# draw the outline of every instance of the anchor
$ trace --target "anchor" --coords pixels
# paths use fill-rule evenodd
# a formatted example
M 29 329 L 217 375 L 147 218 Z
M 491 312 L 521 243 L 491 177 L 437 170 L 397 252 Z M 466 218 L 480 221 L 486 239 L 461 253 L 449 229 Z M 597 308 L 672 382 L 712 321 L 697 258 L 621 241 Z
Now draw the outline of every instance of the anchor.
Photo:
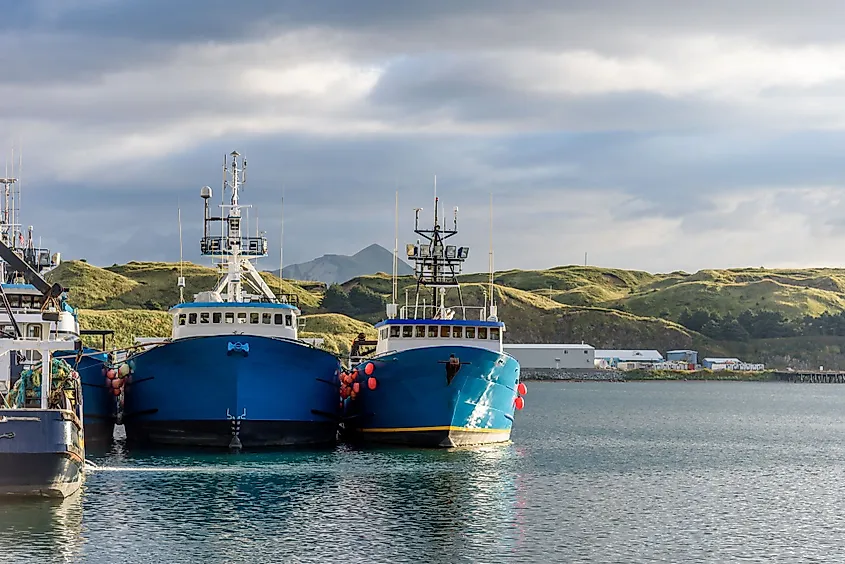
M 226 414 L 227 420 L 232 420 L 232 438 L 229 444 L 229 448 L 232 450 L 242 450 L 242 444 L 239 437 L 240 425 L 241 420 L 246 418 L 246 408 L 243 409 L 243 413 L 239 416 L 235 416 L 231 415 L 229 409 L 227 408 Z
M 469 362 L 461 362 L 454 354 L 450 354 L 449 360 L 445 361 L 438 361 L 438 363 L 446 364 L 445 368 L 446 372 L 447 386 L 451 384 L 451 382 L 457 374 L 462 366 L 472 364 Z

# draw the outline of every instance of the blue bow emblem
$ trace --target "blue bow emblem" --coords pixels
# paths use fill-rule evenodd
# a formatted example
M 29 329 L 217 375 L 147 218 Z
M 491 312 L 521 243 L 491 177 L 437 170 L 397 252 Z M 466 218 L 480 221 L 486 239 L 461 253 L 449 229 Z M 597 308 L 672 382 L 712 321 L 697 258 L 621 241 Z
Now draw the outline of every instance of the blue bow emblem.
M 249 343 L 243 343 L 237 342 L 235 343 L 229 342 L 227 349 L 227 355 L 231 355 L 233 353 L 240 353 L 246 356 L 249 351 Z

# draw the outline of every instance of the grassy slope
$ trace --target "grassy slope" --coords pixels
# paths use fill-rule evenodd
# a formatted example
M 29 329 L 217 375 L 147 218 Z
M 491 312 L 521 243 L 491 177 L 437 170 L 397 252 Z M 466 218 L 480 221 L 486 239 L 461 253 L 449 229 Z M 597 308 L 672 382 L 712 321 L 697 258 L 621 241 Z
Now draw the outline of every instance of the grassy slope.
M 845 311 L 845 269 L 755 269 L 705 270 L 692 274 L 681 272 L 662 274 L 578 266 L 564 266 L 542 271 L 509 270 L 494 274 L 500 319 L 506 320 L 510 342 L 586 341 L 598 347 L 655 348 L 694 347 L 706 354 L 731 354 L 772 364 L 808 367 L 812 365 L 845 365 L 845 338 L 780 339 L 747 343 L 716 343 L 671 322 L 685 309 L 706 309 L 721 314 L 738 314 L 747 309 L 780 311 L 790 317 Z M 71 303 L 84 310 L 79 314 L 84 328 L 116 328 L 118 344 L 129 344 L 134 336 L 164 336 L 170 331 L 165 309 L 178 301 L 177 277 L 180 265 L 171 263 L 138 262 L 102 268 L 71 260 L 51 273 L 50 278 L 70 288 Z M 359 331 L 374 335 L 370 324 L 383 317 L 381 310 L 358 316 L 368 324 L 337 314 L 318 314 L 323 289 L 320 285 L 282 281 L 282 291 L 296 294 L 308 321 L 303 336 L 323 336 L 330 351 L 345 354 L 352 339 Z M 217 280 L 213 268 L 185 263 L 186 297 L 210 288 Z M 473 305 L 483 303 L 487 274 L 463 275 L 465 303 Z M 388 297 L 391 292 L 391 276 L 379 274 L 353 279 L 343 285 L 346 291 L 359 284 Z M 405 289 L 414 289 L 412 277 L 399 277 L 399 302 L 404 303 Z M 274 291 L 279 287 L 279 279 L 267 273 L 261 274 Z M 458 300 L 453 291 L 447 299 L 453 304 Z

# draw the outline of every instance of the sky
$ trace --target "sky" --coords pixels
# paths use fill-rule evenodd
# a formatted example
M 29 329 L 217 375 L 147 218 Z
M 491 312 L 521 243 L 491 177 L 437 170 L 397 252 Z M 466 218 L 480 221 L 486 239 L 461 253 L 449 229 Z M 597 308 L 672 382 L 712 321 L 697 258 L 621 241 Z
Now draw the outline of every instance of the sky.
M 0 155 L 21 154 L 22 218 L 51 250 L 100 265 L 139 260 L 179 260 L 178 210 L 182 210 L 183 258 L 200 263 L 201 186 L 210 185 L 219 201 L 223 155 L 236 149 L 247 158 L 249 174 L 242 201 L 252 204 L 249 228 L 267 231 L 271 253 L 258 267 L 278 268 L 282 236 L 285 265 L 325 254 L 351 254 L 372 243 L 394 247 L 394 194 L 399 193 L 399 245 L 413 241 L 413 208 L 431 218 L 434 179 L 445 210 L 459 207 L 459 243 L 472 246 L 467 271 L 487 270 L 492 196 L 495 269 L 530 269 L 584 263 L 657 272 L 750 266 L 845 266 L 845 3 L 832 1 L 712 0 L 706 4 L 665 0 L 533 0 L 322 1 L 0 0 Z

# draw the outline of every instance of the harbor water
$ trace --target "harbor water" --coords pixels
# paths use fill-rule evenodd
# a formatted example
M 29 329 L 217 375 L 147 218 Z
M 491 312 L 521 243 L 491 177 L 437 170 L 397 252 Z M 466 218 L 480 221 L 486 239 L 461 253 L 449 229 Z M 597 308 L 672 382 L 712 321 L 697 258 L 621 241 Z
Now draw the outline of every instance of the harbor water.
M 585 383 L 530 383 L 524 411 L 517 414 L 512 444 L 455 450 L 363 449 L 341 446 L 327 450 L 228 455 L 127 451 L 119 441 L 109 453 L 88 453 L 99 469 L 90 473 L 81 492 L 64 502 L 46 500 L 0 501 L 0 563 L 82 562 L 86 563 L 397 562 L 845 562 L 842 503 L 845 498 L 845 386 L 715 382 Z

